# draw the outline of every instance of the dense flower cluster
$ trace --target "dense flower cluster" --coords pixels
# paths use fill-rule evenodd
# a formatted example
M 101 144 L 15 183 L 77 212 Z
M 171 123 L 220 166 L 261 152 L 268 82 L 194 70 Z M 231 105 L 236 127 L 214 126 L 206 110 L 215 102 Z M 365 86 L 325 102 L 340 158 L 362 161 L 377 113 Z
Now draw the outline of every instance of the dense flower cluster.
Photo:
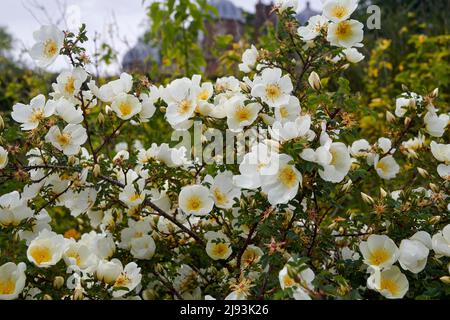
M 283 63 L 270 59 L 265 51 L 254 46 L 244 52 L 239 69 L 247 75 L 242 80 L 232 76 L 206 82 L 198 75 L 176 79 L 164 86 L 142 84 L 127 73 L 103 85 L 98 84 L 82 62 L 58 75 L 49 98 L 39 94 L 27 104 L 19 103 L 13 106 L 11 116 L 29 140 L 20 152 L 8 145 L 0 146 L 0 172 L 17 171 L 15 176 L 24 183 L 24 187 L 0 196 L 0 224 L 2 231 L 21 242 L 25 250 L 18 260 L 0 265 L 0 299 L 33 298 L 105 299 L 110 298 L 242 299 L 259 297 L 272 298 L 319 299 L 327 296 L 358 298 L 372 290 L 389 299 L 404 298 L 416 274 L 426 273 L 430 256 L 439 263 L 439 276 L 449 283 L 447 263 L 450 256 L 450 224 L 440 227 L 449 215 L 450 147 L 447 128 L 450 116 L 436 108 L 437 90 L 426 96 L 407 91 L 397 99 L 395 109 L 387 113 L 387 120 L 401 130 L 398 135 L 366 139 L 350 133 L 344 122 L 349 113 L 336 103 L 349 97 L 325 91 L 324 69 L 341 70 L 365 58 L 356 48 L 362 46 L 363 24 L 350 18 L 357 7 L 357 0 L 326 0 L 322 15 L 311 17 L 306 26 L 297 27 L 290 35 L 291 45 L 303 60 L 301 71 L 287 67 L 292 60 L 288 53 Z M 161 114 L 176 133 L 191 133 L 196 121 L 201 121 L 200 144 L 205 144 L 211 129 L 242 135 L 252 130 L 266 129 L 269 135 L 251 142 L 249 146 L 219 145 L 218 149 L 244 149 L 240 163 L 230 163 L 217 151 L 209 163 L 192 156 L 195 148 L 153 143 L 146 147 L 139 140 L 131 147 L 119 143 L 113 152 L 109 147 L 124 127 L 151 126 L 154 117 Z M 41 67 L 49 65 L 60 53 L 67 40 L 63 32 L 52 26 L 44 26 L 34 35 L 37 42 L 30 52 Z M 338 201 L 350 193 L 376 213 L 373 220 Z M 418 172 L 408 188 L 386 191 L 405 169 L 407 164 Z M 298 1 L 277 1 L 275 6 L 282 22 L 290 25 Z M 408 212 L 412 205 L 427 211 L 431 217 L 418 215 L 410 221 L 405 217 L 382 218 L 385 211 Z M 63 233 L 54 222 L 62 211 L 75 227 Z M 425 155 L 435 171 L 429 172 L 413 163 Z M 372 183 L 372 192 L 365 193 L 356 186 L 365 181 Z M 93 133 L 96 119 L 103 125 L 100 136 Z M 354 275 L 339 276 L 345 264 Z M 367 274 L 366 283 L 356 274 Z M 72 58 L 72 52 L 66 50 L 64 54 Z M 327 293 L 330 284 L 336 289 Z

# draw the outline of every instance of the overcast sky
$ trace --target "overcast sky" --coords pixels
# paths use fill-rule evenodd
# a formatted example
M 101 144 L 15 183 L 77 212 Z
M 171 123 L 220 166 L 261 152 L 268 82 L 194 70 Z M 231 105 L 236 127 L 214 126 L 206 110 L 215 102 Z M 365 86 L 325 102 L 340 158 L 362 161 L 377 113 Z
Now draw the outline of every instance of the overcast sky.
M 103 39 L 112 44 L 119 52 L 120 59 L 127 50 L 135 44 L 138 38 L 146 30 L 146 15 L 145 6 L 151 1 L 133 0 L 0 0 L 0 25 L 5 26 L 15 39 L 15 53 L 16 57 L 22 49 L 29 49 L 34 43 L 32 33 L 43 24 L 55 23 L 59 18 L 65 16 L 68 26 L 64 22 L 59 26 L 65 29 L 80 21 L 86 23 L 90 41 L 96 32 L 100 34 Z M 247 11 L 254 11 L 254 7 L 257 0 L 230 0 Z M 62 69 L 68 64 L 61 56 L 58 61 L 50 67 L 51 72 Z M 321 0 L 311 0 L 311 6 L 319 11 L 321 7 Z M 299 12 L 304 8 L 306 1 L 300 0 Z M 117 72 L 117 66 L 108 70 L 110 72 Z M 24 55 L 23 59 L 30 61 L 28 55 Z M 93 50 L 93 46 L 90 42 L 88 50 Z M 41 5 L 45 11 L 36 8 Z M 264 3 L 270 3 L 270 0 L 265 0 Z

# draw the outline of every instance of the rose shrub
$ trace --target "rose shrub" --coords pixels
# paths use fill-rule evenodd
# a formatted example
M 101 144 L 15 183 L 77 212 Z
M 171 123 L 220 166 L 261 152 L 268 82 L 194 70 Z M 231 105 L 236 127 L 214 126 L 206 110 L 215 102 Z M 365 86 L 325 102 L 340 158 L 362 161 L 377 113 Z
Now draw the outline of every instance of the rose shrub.
M 405 87 L 400 97 L 392 97 L 394 107 L 387 109 L 383 136 L 363 136 L 359 120 L 372 112 L 361 102 L 375 98 L 352 93 L 343 72 L 366 58 L 356 49 L 363 45 L 363 24 L 351 18 L 358 1 L 327 0 L 322 15 L 312 17 L 305 26 L 299 26 L 293 15 L 296 1 L 278 1 L 274 9 L 280 18 L 274 41 L 279 44 L 274 51 L 253 46 L 244 52 L 239 69 L 246 75 L 241 79 L 229 75 L 210 82 L 198 75 L 176 79 L 163 86 L 126 74 L 101 86 L 89 71 L 89 60 L 82 45 L 88 40 L 84 26 L 75 34 L 46 25 L 34 34 L 36 42 L 29 54 L 44 68 L 62 54 L 71 62 L 72 68 L 59 74 L 48 97 L 41 95 L 14 105 L 10 116 L 21 128 L 20 136 L 10 134 L 18 129 L 3 127 L 0 152 L 0 178 L 4 186 L 0 200 L 0 299 L 290 299 L 353 299 L 442 298 L 450 295 L 450 233 L 449 206 L 450 157 L 448 104 L 439 100 L 439 89 L 416 93 Z M 152 121 L 163 116 L 179 145 L 152 143 Z

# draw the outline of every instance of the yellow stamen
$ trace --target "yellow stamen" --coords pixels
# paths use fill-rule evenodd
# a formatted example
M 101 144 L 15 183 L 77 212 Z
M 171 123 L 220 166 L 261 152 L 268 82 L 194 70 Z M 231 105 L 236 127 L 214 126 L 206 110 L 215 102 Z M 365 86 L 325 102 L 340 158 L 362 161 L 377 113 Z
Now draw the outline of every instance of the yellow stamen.
M 119 106 L 119 110 L 123 116 L 127 116 L 131 114 L 133 110 L 132 106 L 128 103 L 126 102 L 122 102 Z
M 207 90 L 203 90 L 203 91 L 199 93 L 197 97 L 199 99 L 197 100 L 206 101 L 209 97 L 209 92 Z
M 73 94 L 75 90 L 75 86 L 74 85 L 75 79 L 73 77 L 69 77 L 67 80 L 66 85 L 65 83 L 64 89 L 67 93 L 72 94 Z
M 70 134 L 64 133 L 57 135 L 56 140 L 61 146 L 63 146 L 67 145 L 71 142 L 71 138 Z
M 382 264 L 388 260 L 390 255 L 389 254 L 384 248 L 379 248 L 381 249 L 377 249 L 372 252 L 370 258 L 368 259 L 370 264 L 373 265 L 378 266 Z
M 54 40 L 50 39 L 46 41 L 44 45 L 44 55 L 48 58 L 50 58 L 56 55 L 57 53 L 58 47 L 57 49 L 57 44 Z
M 348 21 L 342 21 L 344 22 L 340 22 L 337 26 L 336 32 L 336 36 L 341 40 L 345 40 L 351 37 L 352 35 L 352 30 L 350 25 Z
M 228 245 L 227 245 L 224 243 L 216 243 L 212 251 L 213 252 L 215 256 L 222 257 L 227 253 L 228 249 Z
M 347 11 L 345 7 L 341 6 L 337 5 L 339 6 L 334 7 L 332 11 L 332 15 L 337 18 L 340 19 L 344 17 L 347 13 Z
M 245 106 L 238 106 L 235 112 L 235 118 L 239 121 L 237 122 L 249 121 L 251 116 L 251 113 L 249 109 L 245 108 Z
M 188 211 L 196 211 L 200 209 L 203 206 L 202 201 L 198 196 L 192 196 L 189 200 L 188 198 L 187 207 Z
M 224 205 L 227 201 L 228 200 L 226 195 L 218 188 L 216 188 L 213 190 L 213 194 L 215 198 L 217 203 L 221 205 Z
M 34 261 L 39 265 L 43 263 L 49 262 L 51 260 L 52 256 L 50 251 L 49 248 L 42 246 L 37 246 L 31 248 L 30 253 L 31 257 L 33 257 Z
M 279 179 L 281 183 L 285 186 L 289 188 L 293 187 L 297 181 L 297 177 L 292 167 L 291 166 L 287 166 L 280 170 L 279 175 Z
M 0 294 L 6 295 L 13 294 L 15 290 L 15 286 L 16 286 L 15 282 L 10 279 L 9 279 L 4 282 L 0 281 Z
M 271 84 L 266 87 L 266 95 L 269 100 L 276 100 L 281 94 L 281 89 L 279 85 L 277 84 Z
M 191 105 L 192 105 L 190 101 L 186 99 L 180 102 L 178 109 L 178 112 L 182 114 L 188 113 L 191 109 Z
M 381 290 L 386 290 L 390 292 L 394 296 L 398 294 L 399 288 L 398 284 L 391 279 L 382 278 L 381 281 L 380 286 Z

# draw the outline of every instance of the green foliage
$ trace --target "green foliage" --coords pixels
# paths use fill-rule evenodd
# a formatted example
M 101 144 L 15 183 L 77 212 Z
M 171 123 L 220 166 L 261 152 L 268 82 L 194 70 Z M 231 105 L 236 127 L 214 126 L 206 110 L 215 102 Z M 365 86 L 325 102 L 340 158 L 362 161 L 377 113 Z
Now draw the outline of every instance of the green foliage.
M 206 0 L 196 0 L 198 1 L 182 0 L 178 1 L 172 0 L 165 0 L 151 3 L 148 9 L 148 15 L 151 20 L 151 27 L 147 37 L 152 43 L 158 45 L 161 51 L 163 66 L 173 70 L 172 76 L 176 77 L 180 75 L 184 75 L 189 77 L 196 73 L 201 73 L 201 67 L 205 66 L 205 61 L 201 47 L 198 41 L 199 36 L 201 32 L 206 32 L 205 25 L 205 20 L 211 20 L 213 14 L 217 15 L 217 9 L 208 4 Z

